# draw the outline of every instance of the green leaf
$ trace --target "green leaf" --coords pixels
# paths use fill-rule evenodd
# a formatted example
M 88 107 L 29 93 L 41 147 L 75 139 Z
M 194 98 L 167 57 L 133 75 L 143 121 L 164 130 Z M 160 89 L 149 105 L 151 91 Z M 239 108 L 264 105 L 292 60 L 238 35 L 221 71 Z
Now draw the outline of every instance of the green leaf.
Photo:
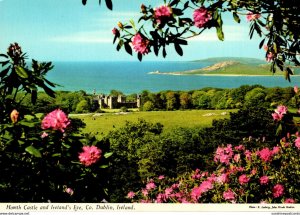
M 233 12 L 233 16 L 234 20 L 238 23 L 240 23 L 241 20 L 240 19 L 236 12 Z
M 4 54 L 0 54 L 0 57 L 8 58 L 8 56 Z
M 22 67 L 21 66 L 17 66 L 15 72 L 16 70 L 17 75 L 22 78 L 28 78 L 28 74 L 26 70 Z
M 36 157 L 41 158 L 42 156 L 39 150 L 32 146 L 28 146 L 30 147 L 25 148 L 25 151 L 32 155 Z
M 106 5 L 108 9 L 112 10 L 113 8 L 112 0 L 104 0 L 106 1 Z
M 217 29 L 217 35 L 219 40 L 224 41 L 224 34 L 222 28 L 223 27 L 219 27 L 215 28 Z
M 64 143 L 62 143 L 63 146 L 68 149 L 72 147 L 71 146 Z
M 183 55 L 183 51 L 181 47 L 178 43 L 174 43 L 174 45 L 175 49 L 178 54 L 178 55 L 182 56 Z
M 217 37 L 218 35 L 219 40 L 224 41 L 224 34 L 222 28 L 223 23 L 222 18 L 220 13 L 217 19 L 218 26 L 216 27 L 217 33 Z
M 105 169 L 103 168 L 108 168 L 108 165 L 102 165 L 98 168 Z
M 282 130 L 282 125 L 280 123 L 276 131 L 276 134 L 277 136 L 281 134 Z
M 19 124 L 30 128 L 34 128 L 35 127 L 35 123 L 33 122 L 19 121 Z
M 113 154 L 113 152 L 108 152 L 110 153 L 105 153 L 104 156 L 106 158 L 108 158 L 112 156 Z
M 132 55 L 132 49 L 130 45 L 129 46 L 129 42 L 125 42 L 124 45 L 125 49 L 128 54 Z
M 61 153 L 56 153 L 51 156 L 53 157 L 61 157 Z

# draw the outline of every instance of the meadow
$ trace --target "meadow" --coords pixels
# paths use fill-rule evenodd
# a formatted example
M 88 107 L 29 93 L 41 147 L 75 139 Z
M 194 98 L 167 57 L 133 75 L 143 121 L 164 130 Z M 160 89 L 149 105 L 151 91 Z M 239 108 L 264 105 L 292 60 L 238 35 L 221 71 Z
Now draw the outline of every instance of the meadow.
M 85 114 L 71 114 L 70 117 L 82 119 L 86 126 L 83 130 L 84 133 L 88 133 L 95 134 L 99 137 L 106 135 L 112 130 L 119 128 L 124 126 L 126 121 L 131 121 L 136 122 L 140 119 L 143 119 L 149 122 L 156 123 L 161 123 L 164 127 L 164 131 L 168 131 L 175 127 L 189 127 L 189 128 L 197 126 L 200 127 L 204 127 L 211 126 L 214 119 L 220 119 L 229 118 L 230 114 L 229 113 L 237 110 L 233 109 L 231 110 L 196 110 L 174 111 L 161 111 L 141 112 L 137 111 L 127 112 L 116 112 L 112 111 L 105 113 L 101 113 L 93 114 L 95 113 Z

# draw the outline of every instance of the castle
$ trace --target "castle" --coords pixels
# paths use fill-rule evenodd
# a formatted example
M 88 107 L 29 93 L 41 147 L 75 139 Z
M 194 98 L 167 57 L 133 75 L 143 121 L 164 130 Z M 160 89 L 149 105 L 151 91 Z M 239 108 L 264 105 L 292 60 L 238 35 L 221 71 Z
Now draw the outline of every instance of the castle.
M 130 108 L 140 108 L 141 106 L 141 96 L 139 95 L 137 95 L 136 100 L 132 101 L 126 101 L 126 96 L 120 95 L 116 96 L 100 94 L 100 95 L 94 97 L 94 102 L 96 102 L 99 106 L 100 109 L 107 108 L 111 109 L 115 109 L 123 107 Z

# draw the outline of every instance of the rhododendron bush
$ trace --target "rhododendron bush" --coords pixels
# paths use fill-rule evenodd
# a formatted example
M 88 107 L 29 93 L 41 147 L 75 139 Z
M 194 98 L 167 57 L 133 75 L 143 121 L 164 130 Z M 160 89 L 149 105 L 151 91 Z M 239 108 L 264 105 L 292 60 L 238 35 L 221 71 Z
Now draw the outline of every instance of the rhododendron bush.
M 0 73 L 0 167 L 0 202 L 7 202 L 98 202 L 106 198 L 107 177 L 106 170 L 108 162 L 107 158 L 111 155 L 106 144 L 97 140 L 93 137 L 80 134 L 80 128 L 74 119 L 69 119 L 67 114 L 62 110 L 58 108 L 39 117 L 30 113 L 22 104 L 22 100 L 18 99 L 18 94 L 30 95 L 33 105 L 36 100 L 38 88 L 43 89 L 49 96 L 56 96 L 51 88 L 56 85 L 44 78 L 52 68 L 51 63 L 39 63 L 33 59 L 32 64 L 32 70 L 27 67 L 25 60 L 26 56 L 19 45 L 15 43 L 9 46 L 6 54 L 0 54 L 4 60 L 0 62 L 2 69 Z
M 175 179 L 171 179 L 159 177 L 149 179 L 143 188 L 137 192 L 130 191 L 126 197 L 130 199 L 134 202 L 151 203 L 179 202 L 180 203 L 295 203 L 299 201 L 300 195 L 300 190 L 297 183 L 300 179 L 300 154 L 299 147 L 300 137 L 296 134 L 283 139 L 272 147 L 254 148 L 250 145 L 245 144 L 234 147 L 231 145 L 221 146 L 215 151 L 214 160 L 217 166 L 215 171 L 209 172 L 204 169 L 202 170 L 197 169 L 191 173 Z

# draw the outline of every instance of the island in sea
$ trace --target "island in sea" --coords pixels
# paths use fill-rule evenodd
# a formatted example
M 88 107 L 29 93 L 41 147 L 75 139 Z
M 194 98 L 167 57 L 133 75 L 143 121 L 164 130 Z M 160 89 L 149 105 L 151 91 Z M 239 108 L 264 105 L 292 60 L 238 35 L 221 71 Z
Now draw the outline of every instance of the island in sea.
M 227 57 L 228 58 L 222 57 L 224 58 L 211 58 L 195 61 L 193 62 L 208 62 L 212 64 L 208 66 L 203 68 L 185 71 L 175 71 L 163 72 L 157 71 L 149 72 L 148 74 L 171 75 L 202 75 L 221 76 L 219 75 L 226 76 L 263 76 L 282 75 L 282 71 L 278 68 L 276 68 L 276 72 L 274 74 L 271 70 L 271 64 L 266 62 L 266 61 L 254 58 L 249 58 Z M 299 68 L 291 68 L 295 76 L 300 74 Z

